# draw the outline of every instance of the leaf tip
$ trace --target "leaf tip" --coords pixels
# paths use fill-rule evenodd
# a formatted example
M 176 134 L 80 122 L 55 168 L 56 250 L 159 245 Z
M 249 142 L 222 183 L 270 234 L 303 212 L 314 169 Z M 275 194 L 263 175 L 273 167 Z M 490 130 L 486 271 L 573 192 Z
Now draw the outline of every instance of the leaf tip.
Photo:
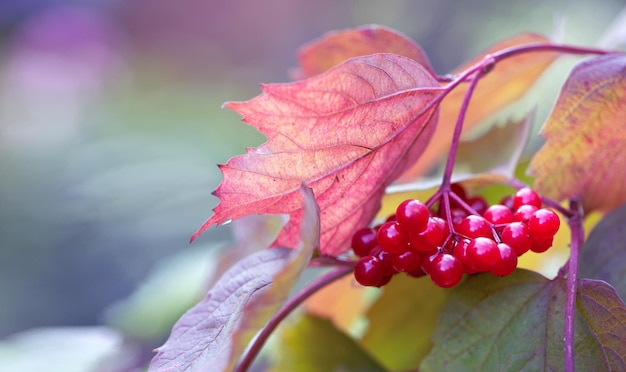
M 189 243 L 191 244 L 206 230 L 211 226 L 215 224 L 214 215 L 203 223 L 199 229 L 190 237 Z

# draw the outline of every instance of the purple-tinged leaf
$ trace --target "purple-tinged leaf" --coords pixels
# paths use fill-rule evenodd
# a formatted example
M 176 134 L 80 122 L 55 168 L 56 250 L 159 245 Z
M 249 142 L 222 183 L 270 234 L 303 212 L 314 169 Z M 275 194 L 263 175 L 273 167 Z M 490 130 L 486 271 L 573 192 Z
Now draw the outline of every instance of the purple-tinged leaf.
M 626 371 L 626 305 L 618 296 L 614 288 L 602 281 L 583 279 L 578 283 L 577 309 L 593 334 L 603 354 L 604 364 L 607 370 L 618 371 Z
M 544 371 L 563 370 L 563 326 L 566 292 L 565 279 L 549 280 L 536 273 L 524 270 L 517 270 L 511 275 L 502 279 L 486 273 L 473 276 L 451 291 L 441 313 L 432 339 L 434 344 L 432 351 L 421 363 L 419 371 L 500 370 L 515 370 Z M 624 362 L 626 339 L 626 307 L 607 284 L 595 281 L 579 280 L 578 304 L 575 322 L 575 363 L 578 370 L 626 370 Z
M 626 238 L 626 230 L 625 226 L 626 216 L 626 206 L 623 206 L 618 209 L 606 215 L 594 228 L 585 243 L 581 252 L 579 275 L 580 277 L 604 280 L 614 286 L 622 299 L 626 299 L 626 256 L 624 253 Z
M 260 251 L 241 260 L 226 272 L 208 293 L 204 300 L 184 314 L 175 325 L 167 342 L 160 348 L 150 364 L 149 371 L 231 371 L 248 343 L 286 299 L 289 292 L 308 263 L 315 248 L 319 247 L 319 212 L 312 190 L 306 187 L 302 187 L 305 215 L 301 223 L 300 242 L 298 249 L 284 248 L 277 248 Z

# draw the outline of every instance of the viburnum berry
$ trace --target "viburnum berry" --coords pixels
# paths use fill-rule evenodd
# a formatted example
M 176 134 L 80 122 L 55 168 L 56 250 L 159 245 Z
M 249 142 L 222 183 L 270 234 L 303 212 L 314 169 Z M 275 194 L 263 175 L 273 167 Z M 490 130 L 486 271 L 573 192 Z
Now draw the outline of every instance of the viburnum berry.
M 499 251 L 500 258 L 490 270 L 492 274 L 500 276 L 504 276 L 509 275 L 516 269 L 518 261 L 518 256 L 514 250 L 506 243 L 500 243 L 496 245 Z
M 383 279 L 375 286 L 380 288 L 381 287 L 388 284 L 391 280 L 393 276 L 383 276 Z
M 381 249 L 371 255 L 375 257 L 383 264 L 383 276 L 392 276 L 397 273 L 397 271 L 392 264 L 392 259 L 393 255 L 387 251 Z
M 537 239 L 533 237 L 531 245 L 530 250 L 536 253 L 542 253 L 546 251 L 553 246 L 553 237 L 542 239 Z
M 452 196 L 449 213 L 445 212 L 441 200 L 430 209 L 423 203 L 415 199 L 406 200 L 399 204 L 394 214 L 390 215 L 384 223 L 373 228 L 362 228 L 352 236 L 352 248 L 355 254 L 361 257 L 355 266 L 354 273 L 356 280 L 362 285 L 380 287 L 388 283 L 395 274 L 402 272 L 414 277 L 429 275 L 434 284 L 446 288 L 453 287 L 461 281 L 464 273 L 490 272 L 495 275 L 504 276 L 511 274 L 517 267 L 518 257 L 530 250 L 537 253 L 546 251 L 552 246 L 554 237 L 560 226 L 560 219 L 554 211 L 542 207 L 541 198 L 537 192 L 526 187 L 505 198 L 498 204 L 489 206 L 486 200 L 478 195 L 468 198 L 461 184 L 452 184 L 451 191 L 468 206 L 462 207 L 456 197 Z
M 361 229 L 354 233 L 352 237 L 352 243 L 351 245 L 354 252 L 357 256 L 362 257 L 367 256 L 372 249 L 377 246 L 377 232 L 375 229 L 368 227 Z
M 498 204 L 503 205 L 510 209 L 511 210 L 513 210 L 513 196 L 511 195 L 507 195 L 503 197 Z
M 445 253 L 441 253 L 436 256 L 429 265 L 429 274 L 434 284 L 443 288 L 450 288 L 456 286 L 462 279 L 464 271 L 461 261 L 453 255 Z
M 489 205 L 487 201 L 483 197 L 479 196 L 472 196 L 474 197 L 469 197 L 466 201 L 466 202 L 470 208 L 471 207 L 477 214 L 481 215 L 488 209 Z
M 461 200 L 466 201 L 467 199 L 467 194 L 464 188 L 461 184 L 457 183 L 454 183 L 450 185 L 450 191 L 460 198 Z M 450 199 L 450 203 L 451 207 L 459 207 L 460 205 L 455 199 L 451 197 Z
M 491 237 L 492 235 L 491 224 L 484 218 L 480 216 L 473 215 L 469 215 L 463 219 L 457 228 L 457 233 L 461 234 L 469 238 L 486 237 Z
M 467 248 L 469 244 L 469 240 L 463 239 L 457 242 L 455 246 L 452 254 L 460 260 L 463 266 L 465 273 L 469 274 L 473 274 L 478 271 L 472 266 L 470 261 L 467 256 Z
M 386 219 L 385 222 L 393 222 L 397 221 L 397 218 L 395 214 L 393 214 L 389 215 Z
M 377 234 L 377 241 L 381 248 L 386 251 L 395 254 L 399 254 L 408 250 L 408 233 L 399 227 L 401 226 L 396 222 L 389 221 L 391 222 L 386 222 L 379 227 Z
M 513 210 L 516 210 L 523 205 L 532 205 L 540 209 L 542 205 L 542 201 L 540 196 L 537 192 L 532 189 L 528 187 L 525 187 L 520 189 L 514 194 L 513 199 Z
M 488 221 L 496 225 L 507 224 L 513 221 L 513 212 L 509 208 L 504 205 L 500 204 L 494 204 L 487 209 L 483 214 L 483 217 Z
M 415 278 L 419 278 L 425 276 L 426 274 L 422 269 L 421 267 L 417 269 L 406 273 L 408 275 Z
M 411 199 L 403 201 L 401 204 L 399 204 L 396 210 L 396 218 L 401 227 L 408 231 L 420 233 L 426 229 L 430 213 L 428 207 L 419 200 Z
M 438 217 L 429 217 L 426 230 L 418 234 L 410 233 L 409 236 L 412 248 L 420 252 L 429 252 L 441 245 L 445 239 L 447 234 L 446 222 L 442 219 Z
M 457 230 L 463 220 L 463 219 L 467 217 L 469 213 L 465 210 L 459 207 L 455 207 L 450 209 L 451 219 L 452 224 L 455 230 Z M 446 215 L 441 217 L 446 218 Z
M 420 255 L 415 251 L 409 250 L 399 255 L 391 255 L 391 263 L 394 269 L 400 272 L 405 272 L 409 273 L 421 268 L 421 264 L 422 260 Z
M 529 219 L 527 224 L 531 235 L 534 239 L 547 239 L 553 237 L 557 232 L 560 226 L 560 220 L 557 214 L 553 210 L 543 208 L 537 210 Z
M 529 230 L 525 223 L 519 222 L 513 222 L 505 226 L 501 234 L 502 242 L 510 246 L 515 252 L 519 257 L 531 249 L 532 241 Z
M 536 206 L 528 204 L 524 204 L 526 205 L 522 205 L 515 210 L 513 217 L 514 221 L 517 221 L 527 223 L 530 218 L 538 209 Z
M 359 259 L 355 265 L 354 272 L 354 276 L 358 283 L 364 286 L 376 286 L 380 284 L 383 279 L 384 274 L 384 270 L 383 263 L 374 256 L 366 256 Z
M 422 256 L 421 268 L 426 275 L 429 275 L 432 263 L 437 256 L 441 254 L 441 253 L 437 251 L 437 252 L 430 254 Z
M 466 254 L 470 265 L 479 272 L 488 271 L 500 260 L 500 254 L 496 242 L 491 239 L 483 237 L 479 237 L 471 240 L 467 247 Z

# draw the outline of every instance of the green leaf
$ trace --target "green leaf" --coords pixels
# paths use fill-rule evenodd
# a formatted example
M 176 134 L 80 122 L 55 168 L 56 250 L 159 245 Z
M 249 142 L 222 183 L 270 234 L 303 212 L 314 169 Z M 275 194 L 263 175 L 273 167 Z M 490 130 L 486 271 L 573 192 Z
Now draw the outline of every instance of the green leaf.
M 280 341 L 280 349 L 274 354 L 275 362 L 272 370 L 277 371 L 306 372 L 329 371 L 385 371 L 380 365 L 350 337 L 337 329 L 330 320 L 310 315 L 303 315 L 295 324 L 283 326 L 279 335 Z
M 251 255 L 238 262 L 221 277 L 202 301 L 182 316 L 175 325 L 169 338 L 151 361 L 149 371 L 176 370 L 197 370 L 228 371 L 232 370 L 248 343 L 286 299 L 291 289 L 310 260 L 314 249 L 319 247 L 319 211 L 312 190 L 302 185 L 301 190 L 304 201 L 304 213 L 300 234 L 300 243 L 298 249 L 282 248 L 267 249 Z
M 402 370 L 413 369 L 419 366 L 420 361 L 429 353 L 433 345 L 430 338 L 435 328 L 436 321 L 440 310 L 446 297 L 447 290 L 443 289 L 432 284 L 428 277 L 424 277 L 417 279 L 404 275 L 398 275 L 383 289 L 383 293 L 371 307 L 367 313 L 370 325 L 362 340 L 361 344 L 381 361 L 389 370 Z
M 582 277 L 598 279 L 606 281 L 614 286 L 622 299 L 626 298 L 626 257 L 624 253 L 626 246 L 626 205 L 606 215 L 594 228 L 583 246 L 581 253 L 579 275 Z
M 563 321 L 566 293 L 565 280 L 548 280 L 536 273 L 524 270 L 518 270 L 510 276 L 501 279 L 488 274 L 475 275 L 459 286 L 452 290 L 442 312 L 433 337 L 434 349 L 423 361 L 420 367 L 420 371 L 499 370 L 517 370 L 542 371 L 563 369 Z M 624 331 L 624 304 L 614 295 L 605 300 L 600 297 L 610 294 L 610 286 L 589 281 L 580 281 L 578 312 L 575 321 L 576 332 L 575 341 L 576 367 L 580 370 L 611 370 L 612 366 L 623 366 L 615 370 L 624 370 L 626 365 L 610 352 L 614 349 L 623 354 L 622 344 L 626 344 L 626 335 Z

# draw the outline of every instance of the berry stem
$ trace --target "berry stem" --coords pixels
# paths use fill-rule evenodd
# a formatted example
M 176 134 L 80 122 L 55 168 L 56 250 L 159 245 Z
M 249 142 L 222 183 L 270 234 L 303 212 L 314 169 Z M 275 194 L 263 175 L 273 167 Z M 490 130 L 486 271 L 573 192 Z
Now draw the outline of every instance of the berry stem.
M 247 371 L 267 340 L 271 334 L 284 319 L 298 306 L 304 301 L 319 290 L 331 283 L 352 272 L 353 266 L 341 266 L 334 270 L 327 273 L 311 283 L 300 291 L 293 297 L 286 302 L 273 316 L 259 333 L 252 343 L 236 368 L 235 372 L 242 372 Z
M 486 57 L 481 63 L 473 68 L 474 74 L 471 79 L 460 108 L 454 130 L 450 149 L 444 171 L 442 182 L 440 189 L 442 195 L 443 206 L 448 224 L 452 233 L 454 232 L 450 208 L 450 203 L 451 179 L 458 149 L 466 113 L 473 93 L 481 77 L 493 66 L 494 60 L 490 57 Z
M 571 232 L 571 248 L 570 257 L 568 261 L 567 276 L 567 292 L 564 325 L 564 370 L 567 372 L 575 372 L 575 356 L 574 343 L 575 331 L 574 327 L 576 308 L 579 251 L 581 246 L 584 241 L 583 210 L 578 200 L 570 200 L 570 210 L 574 213 L 568 220 Z
M 497 61 L 521 54 L 532 52 L 540 52 L 549 51 L 574 55 L 588 55 L 586 54 L 602 55 L 612 53 L 612 51 L 604 49 L 583 47 L 563 44 L 549 43 L 536 43 L 519 46 L 515 46 L 500 50 L 490 55 Z
M 446 162 L 442 182 L 442 188 L 444 192 L 449 191 L 450 187 L 451 179 L 458 149 L 466 113 L 474 90 L 483 74 L 482 71 L 477 71 L 471 79 L 460 108 L 454 131 L 450 151 Z M 483 69 L 493 63 L 493 59 L 489 58 L 484 60 L 482 64 Z

